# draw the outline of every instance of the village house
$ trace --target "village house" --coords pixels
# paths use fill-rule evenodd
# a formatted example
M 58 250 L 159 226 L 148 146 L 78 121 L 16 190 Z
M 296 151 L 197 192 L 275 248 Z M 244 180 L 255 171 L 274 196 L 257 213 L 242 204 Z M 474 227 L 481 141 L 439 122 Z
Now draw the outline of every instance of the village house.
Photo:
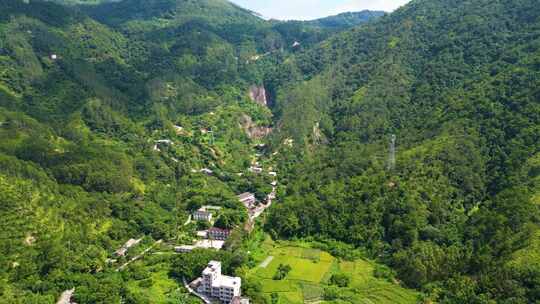
M 207 239 L 198 241 L 193 245 L 183 245 L 174 247 L 175 252 L 180 253 L 188 253 L 198 248 L 205 249 L 211 249 L 220 250 L 223 248 L 225 241 L 223 240 L 205 240 Z
M 225 240 L 230 236 L 231 232 L 231 231 L 227 229 L 223 229 L 215 227 L 208 229 L 207 234 L 208 234 L 208 238 L 212 240 Z
M 180 253 L 188 253 L 194 250 L 194 249 L 198 247 L 196 247 L 192 245 L 183 245 L 179 246 L 175 246 L 174 248 L 175 252 Z
M 201 173 L 208 175 L 212 175 L 213 173 L 213 171 L 207 168 L 204 168 L 200 170 L 200 174 Z
M 247 193 L 243 193 L 237 196 L 240 202 L 247 208 L 252 208 L 256 201 L 255 195 L 253 193 L 245 192 Z
M 160 140 L 156 140 L 155 142 L 156 144 L 160 144 L 173 145 L 173 142 L 171 140 L 167 139 L 162 139 Z
M 232 304 L 250 304 L 250 302 L 249 298 L 241 297 L 234 297 L 231 303 Z
M 233 277 L 222 275 L 221 270 L 221 262 L 217 261 L 210 261 L 207 266 L 203 271 L 201 280 L 197 290 L 199 293 L 207 295 L 213 298 L 218 299 L 223 303 L 228 304 L 232 303 L 234 298 L 241 296 L 241 277 Z
M 125 256 L 125 255 L 130 248 L 136 245 L 141 242 L 142 239 L 130 239 L 120 248 L 115 252 L 116 257 L 117 256 Z
M 217 212 L 217 211 L 221 210 L 221 207 L 217 206 L 213 206 L 207 205 L 208 206 L 203 206 L 197 210 L 193 213 L 193 219 L 197 221 L 206 221 L 211 222 L 213 218 L 213 211 Z
M 176 125 L 174 125 L 174 129 L 175 129 L 177 135 L 181 135 L 185 134 L 184 129 L 183 127 Z
M 212 213 L 204 208 L 201 208 L 193 212 L 193 219 L 197 221 L 204 221 L 211 222 L 213 218 L 213 217 Z

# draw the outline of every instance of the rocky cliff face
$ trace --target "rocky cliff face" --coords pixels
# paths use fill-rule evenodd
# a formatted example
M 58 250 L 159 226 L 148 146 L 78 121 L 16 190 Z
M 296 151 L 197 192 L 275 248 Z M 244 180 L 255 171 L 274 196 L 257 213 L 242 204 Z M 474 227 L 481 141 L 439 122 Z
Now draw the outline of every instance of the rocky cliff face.
M 252 101 L 265 106 L 268 106 L 268 103 L 267 94 L 264 86 L 257 86 L 255 85 L 250 87 L 249 91 L 249 95 Z
M 261 139 L 265 137 L 271 133 L 272 132 L 272 128 L 262 126 L 258 126 L 255 124 L 250 116 L 244 114 L 244 115 L 241 116 L 240 121 L 241 126 L 244 130 L 250 139 Z

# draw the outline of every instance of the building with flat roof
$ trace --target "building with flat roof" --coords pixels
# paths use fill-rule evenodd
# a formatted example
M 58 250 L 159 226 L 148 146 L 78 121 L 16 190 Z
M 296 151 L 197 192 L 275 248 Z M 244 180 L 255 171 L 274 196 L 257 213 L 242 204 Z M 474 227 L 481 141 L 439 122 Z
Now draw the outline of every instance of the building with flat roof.
M 250 304 L 250 302 L 249 298 L 241 297 L 234 297 L 231 303 L 232 304 Z
M 200 174 L 201 173 L 208 175 L 213 175 L 213 171 L 207 168 L 204 168 L 200 170 Z
M 203 209 L 202 208 L 193 212 L 193 219 L 197 221 L 206 221 L 211 222 L 213 218 L 213 216 L 211 212 Z
M 197 231 L 196 233 L 197 237 L 203 238 L 204 239 L 208 238 L 208 231 L 206 230 L 200 230 L 202 231 Z
M 207 205 L 209 206 L 203 206 L 194 212 L 193 213 L 193 219 L 197 221 L 206 221 L 211 222 L 213 218 L 213 216 L 212 211 L 216 212 L 222 209 L 220 208 L 222 207 Z
M 116 256 L 125 256 L 125 255 L 130 248 L 136 245 L 142 241 L 142 239 L 129 239 L 122 247 L 118 249 L 115 253 Z
M 223 248 L 225 241 L 223 240 L 199 240 L 201 241 L 197 241 L 194 245 L 183 245 L 174 247 L 175 252 L 180 253 L 188 253 L 198 248 L 205 249 L 212 249 L 219 250 Z
M 227 229 L 223 229 L 215 227 L 208 229 L 207 232 L 208 238 L 212 240 L 226 240 L 230 235 L 231 231 Z
M 174 247 L 175 252 L 180 253 L 188 253 L 194 250 L 196 247 L 192 245 L 181 245 L 183 246 L 178 246 Z
M 232 303 L 235 298 L 241 296 L 241 278 L 222 275 L 221 270 L 221 262 L 217 261 L 210 261 L 205 269 L 203 270 L 198 292 L 220 300 L 223 303 L 228 304 Z
M 238 200 L 247 208 L 252 208 L 256 201 L 255 195 L 253 193 L 245 192 L 247 193 L 243 193 L 237 196 Z

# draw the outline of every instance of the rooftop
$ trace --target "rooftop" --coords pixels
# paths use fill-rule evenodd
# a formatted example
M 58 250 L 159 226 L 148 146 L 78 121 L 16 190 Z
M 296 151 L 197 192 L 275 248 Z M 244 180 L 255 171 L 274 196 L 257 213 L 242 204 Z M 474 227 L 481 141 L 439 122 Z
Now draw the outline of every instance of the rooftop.
M 212 210 L 221 210 L 222 208 L 223 207 L 208 205 L 204 205 L 206 206 L 202 206 L 201 209 Z
M 197 233 L 196 233 L 198 237 L 206 238 L 208 235 L 207 231 L 205 230 L 201 230 L 203 231 L 197 231 Z
M 218 250 L 222 248 L 225 242 L 220 240 L 199 240 L 201 241 L 197 241 L 194 247 L 199 248 L 212 249 L 216 249 Z
M 240 200 L 247 199 L 252 197 L 255 195 L 252 193 L 247 192 L 243 193 L 237 196 Z
M 190 251 L 196 248 L 195 246 L 189 245 L 183 245 L 181 246 L 177 246 L 174 248 L 176 252 L 177 251 L 182 250 L 186 250 Z
M 234 277 L 222 275 L 220 278 L 219 283 L 220 285 L 225 286 L 229 286 L 231 287 L 236 286 L 240 286 L 241 284 L 241 279 L 238 277 Z
M 227 233 L 231 231 L 227 229 L 224 229 L 216 227 L 211 227 L 213 228 L 210 228 L 206 231 L 211 232 L 222 232 Z
M 221 262 L 217 261 L 210 261 L 207 266 L 203 271 L 203 274 L 210 274 L 214 272 L 219 268 L 221 268 Z

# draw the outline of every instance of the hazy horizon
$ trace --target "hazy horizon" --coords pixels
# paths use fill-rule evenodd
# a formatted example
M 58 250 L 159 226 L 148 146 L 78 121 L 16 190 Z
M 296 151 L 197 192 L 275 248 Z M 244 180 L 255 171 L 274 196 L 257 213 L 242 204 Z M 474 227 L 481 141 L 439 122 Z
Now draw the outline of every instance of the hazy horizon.
M 409 2 L 411 0 L 276 0 L 272 1 L 262 0 L 229 0 L 236 4 L 261 14 L 263 17 L 282 20 L 307 20 L 320 18 L 346 12 L 366 10 L 378 10 L 390 12 Z

